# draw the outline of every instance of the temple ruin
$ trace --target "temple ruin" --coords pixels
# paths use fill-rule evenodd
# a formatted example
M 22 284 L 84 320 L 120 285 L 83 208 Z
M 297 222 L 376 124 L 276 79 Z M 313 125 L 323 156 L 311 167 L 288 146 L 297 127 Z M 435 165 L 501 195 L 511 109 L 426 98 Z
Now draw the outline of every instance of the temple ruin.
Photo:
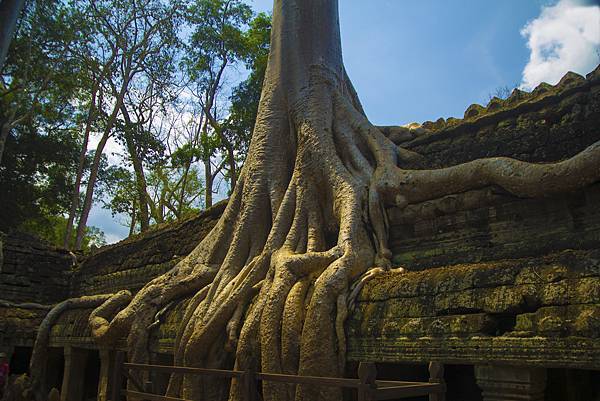
M 444 364 L 448 401 L 508 400 L 555 401 L 600 401 L 600 182 L 577 191 L 538 199 L 520 199 L 496 187 L 470 191 L 409 206 L 403 210 L 389 209 L 389 234 L 394 266 L 403 266 L 408 273 L 384 273 L 366 284 L 346 322 L 348 372 L 354 373 L 358 362 L 375 362 L 381 378 L 404 380 L 428 380 L 427 363 L 434 361 Z M 37 329 L 52 305 L 69 298 L 128 290 L 135 292 L 151 279 L 166 272 L 190 252 L 217 222 L 226 205 L 226 200 L 191 218 L 160 227 L 81 256 L 45 244 L 19 233 L 7 233 L 2 242 L 0 265 L 0 350 L 9 356 L 12 374 L 26 373 Z M 395 143 L 426 156 L 427 168 L 441 168 L 485 157 L 504 156 L 537 163 L 560 161 L 574 155 L 600 139 L 600 67 L 585 77 L 569 72 L 555 87 L 544 83 L 530 93 L 515 90 L 507 99 L 492 98 L 487 106 L 471 105 L 462 119 L 445 119 L 409 127 L 382 127 L 382 131 Z M 100 347 L 91 336 L 88 318 L 91 309 L 71 309 L 62 314 L 51 328 L 45 383 L 46 389 L 59 388 L 62 401 L 108 400 L 108 377 L 117 349 Z M 177 328 L 189 299 L 183 299 L 160 311 L 152 328 L 151 363 L 170 365 Z M 154 375 L 150 384 L 156 392 L 164 391 L 169 377 Z

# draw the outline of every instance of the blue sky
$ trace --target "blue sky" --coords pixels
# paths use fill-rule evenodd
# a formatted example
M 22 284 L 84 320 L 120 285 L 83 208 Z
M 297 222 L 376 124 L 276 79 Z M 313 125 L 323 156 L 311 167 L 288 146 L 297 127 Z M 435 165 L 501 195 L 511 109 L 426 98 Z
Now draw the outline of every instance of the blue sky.
M 472 103 L 486 104 L 490 96 L 500 86 L 531 88 L 543 80 L 553 84 L 570 69 L 584 75 L 599 63 L 600 29 L 600 8 L 597 0 L 435 0 L 339 0 L 343 52 L 346 67 L 370 120 L 377 125 L 398 125 L 450 117 L 462 117 L 465 109 Z M 109 243 L 127 236 L 127 229 L 119 224 L 107 211 L 95 205 L 88 223 L 99 227 L 105 232 Z M 273 0 L 254 0 L 252 4 L 257 11 L 271 11 Z

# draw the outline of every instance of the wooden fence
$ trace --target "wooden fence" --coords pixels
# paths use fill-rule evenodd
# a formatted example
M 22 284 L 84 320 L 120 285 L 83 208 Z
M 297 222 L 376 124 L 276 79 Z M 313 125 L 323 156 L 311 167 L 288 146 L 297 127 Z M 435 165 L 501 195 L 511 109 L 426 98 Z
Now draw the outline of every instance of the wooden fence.
M 430 401 L 445 401 L 445 394 L 446 388 L 443 378 L 443 365 L 433 362 L 429 364 L 430 382 L 389 381 L 376 379 L 377 372 L 374 363 L 359 363 L 358 379 L 348 378 L 322 377 L 304 376 L 243 371 L 196 368 L 156 365 L 125 363 L 125 352 L 118 352 L 115 359 L 115 367 L 112 373 L 111 382 L 111 396 L 110 401 L 121 401 L 123 396 L 133 399 L 153 401 L 188 401 L 183 399 L 152 394 L 146 388 L 143 383 L 139 383 L 134 376 L 129 373 L 133 370 L 150 371 L 169 374 L 178 373 L 222 378 L 237 379 L 243 388 L 244 401 L 259 401 L 260 397 L 257 390 L 259 381 L 281 382 L 291 384 L 307 384 L 317 386 L 326 386 L 355 389 L 358 396 L 358 401 L 390 400 L 428 395 Z M 123 389 L 124 378 L 128 380 L 130 384 L 129 389 Z

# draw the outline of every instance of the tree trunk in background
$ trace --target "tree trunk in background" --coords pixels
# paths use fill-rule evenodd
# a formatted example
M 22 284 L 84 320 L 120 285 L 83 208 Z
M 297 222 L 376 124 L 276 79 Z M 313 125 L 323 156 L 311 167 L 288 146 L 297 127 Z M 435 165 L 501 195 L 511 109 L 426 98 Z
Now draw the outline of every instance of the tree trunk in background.
M 148 230 L 150 223 L 150 219 L 148 203 L 147 185 L 142 162 L 139 157 L 136 144 L 132 134 L 133 124 L 126 106 L 123 103 L 120 108 L 126 124 L 125 135 L 126 144 L 134 169 L 136 180 L 136 188 L 139 206 L 139 219 L 141 232 L 144 232 Z
M 233 147 L 231 144 L 227 144 L 228 159 L 229 169 L 230 180 L 231 184 L 230 193 L 232 193 L 235 187 L 235 186 L 237 179 L 237 169 Z
M 17 21 L 25 4 L 25 0 L 0 0 L 0 71 L 2 71 L 14 33 L 17 23 Z
M 95 82 L 92 91 L 91 97 L 82 144 L 78 162 L 78 167 L 71 200 L 71 206 L 69 212 L 63 245 L 67 249 L 71 249 L 71 237 L 73 229 L 75 216 L 76 216 L 79 205 L 80 188 L 85 166 L 85 157 L 87 153 L 87 148 L 92 126 L 95 119 L 96 99 L 99 86 L 99 82 Z
M 129 83 L 129 71 L 127 71 L 127 78 L 122 84 L 120 91 L 117 96 L 113 110 L 106 124 L 102 137 L 97 146 L 92 164 L 88 181 L 81 215 L 78 224 L 75 245 L 75 249 L 81 249 L 81 247 L 87 224 L 87 220 L 93 203 L 93 197 L 101 159 L 105 145 L 110 137 L 113 127 L 117 119 L 118 114 L 124 99 Z
M 0 167 L 2 164 L 2 160 L 4 148 L 14 121 L 16 113 L 16 109 L 12 109 L 8 114 L 5 119 L 0 122 Z
M 129 236 L 131 236 L 135 233 L 135 229 L 137 224 L 136 218 L 137 218 L 136 208 L 135 201 L 133 201 L 132 204 L 131 220 L 130 225 Z
M 205 208 L 211 207 L 213 203 L 213 196 L 212 198 L 213 193 L 212 188 L 213 184 L 212 167 L 210 157 L 203 159 L 204 168 L 205 176 Z
M 1 167 L 3 153 L 8 136 L 10 132 L 11 124 L 7 122 L 2 122 L 0 126 L 0 165 Z

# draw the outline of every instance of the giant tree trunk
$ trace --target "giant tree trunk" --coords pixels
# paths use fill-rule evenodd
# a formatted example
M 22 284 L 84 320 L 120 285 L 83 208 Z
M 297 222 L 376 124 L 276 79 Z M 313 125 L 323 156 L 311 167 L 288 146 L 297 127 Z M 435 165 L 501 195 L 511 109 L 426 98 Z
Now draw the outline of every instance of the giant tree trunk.
M 8 140 L 9 132 L 10 134 L 11 124 L 7 121 L 3 121 L 1 122 L 0 123 L 0 167 L 2 162 L 2 158 L 6 142 Z
M 600 144 L 595 144 L 573 158 L 556 164 L 536 165 L 505 158 L 484 159 L 440 170 L 407 170 L 421 161 L 418 155 L 396 146 L 367 120 L 343 67 L 339 32 L 337 0 L 275 0 L 271 51 L 249 154 L 224 213 L 214 228 L 186 258 L 170 271 L 152 280 L 131 299 L 128 294 L 119 294 L 97 309 L 90 318 L 93 335 L 103 344 L 112 344 L 127 335 L 130 361 L 148 362 L 148 333 L 157 313 L 172 302 L 191 296 L 175 342 L 174 360 L 177 365 L 261 370 L 265 372 L 322 376 L 343 375 L 346 343 L 344 328 L 348 307 L 364 280 L 372 277 L 373 267 L 389 268 L 385 206 L 394 203 L 400 207 L 451 193 L 496 184 L 519 196 L 541 196 L 586 185 L 600 179 Z M 229 384 L 185 375 L 172 375 L 167 395 L 193 400 L 242 400 L 238 381 Z M 262 382 L 265 401 L 334 401 L 342 399 L 340 390 Z

